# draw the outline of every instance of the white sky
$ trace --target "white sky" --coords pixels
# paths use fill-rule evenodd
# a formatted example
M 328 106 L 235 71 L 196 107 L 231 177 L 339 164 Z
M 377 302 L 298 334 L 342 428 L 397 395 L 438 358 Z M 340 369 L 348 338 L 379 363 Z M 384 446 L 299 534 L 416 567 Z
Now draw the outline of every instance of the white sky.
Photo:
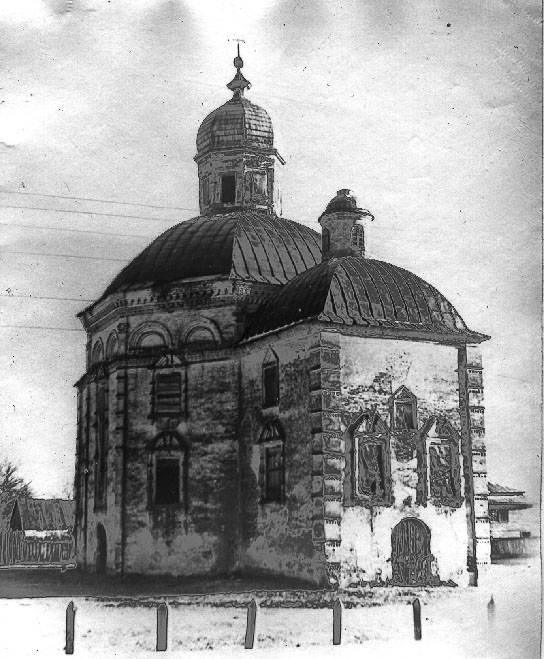
M 540 4 L 534 0 L 453 1 L 278 1 L 86 0 L 5 0 L 0 6 L 0 53 L 4 68 L 0 81 L 0 226 L 4 251 L 33 252 L 2 255 L 1 325 L 58 327 L 62 330 L 2 327 L 1 387 L 2 427 L 0 454 L 16 459 L 40 496 L 59 496 L 72 481 L 76 428 L 75 391 L 72 385 L 84 371 L 85 336 L 74 314 L 100 294 L 119 269 L 158 234 L 175 223 L 198 214 L 197 171 L 193 160 L 197 128 L 207 113 L 231 97 L 225 85 L 233 76 L 234 37 L 243 38 L 244 75 L 254 84 L 248 96 L 271 113 L 281 155 L 288 161 L 283 170 L 283 215 L 318 228 L 317 218 L 337 189 L 347 187 L 377 217 L 371 228 L 371 255 L 409 269 L 436 286 L 453 303 L 471 328 L 493 336 L 484 348 L 490 480 L 526 489 L 532 500 L 538 498 L 540 466 L 541 47 Z M 34 299 L 30 296 L 74 298 L 70 300 Z M 92 258 L 45 257 L 39 253 Z

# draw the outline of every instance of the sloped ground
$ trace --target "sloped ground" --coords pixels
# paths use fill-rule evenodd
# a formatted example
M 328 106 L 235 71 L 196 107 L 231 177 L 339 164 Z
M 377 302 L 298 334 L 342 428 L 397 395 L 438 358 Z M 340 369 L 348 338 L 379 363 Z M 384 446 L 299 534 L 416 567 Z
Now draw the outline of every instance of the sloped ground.
M 531 659 L 539 657 L 540 605 L 540 577 L 536 558 L 532 564 L 493 565 L 485 584 L 478 588 L 434 590 L 431 594 L 421 593 L 423 626 L 423 640 L 414 641 L 410 593 L 391 595 L 382 605 L 344 609 L 342 645 L 332 646 L 332 612 L 330 608 L 268 608 L 264 605 L 258 610 L 255 655 L 270 657 L 372 656 L 431 657 L 442 659 L 453 657 L 479 657 L 493 659 Z M 191 657 L 208 656 L 238 656 L 243 649 L 247 610 L 242 606 L 201 606 L 185 604 L 185 597 L 146 598 L 144 602 L 123 597 L 104 600 L 77 598 L 75 657 L 155 657 L 156 627 L 155 603 L 165 600 L 169 603 L 169 653 L 178 657 L 191 650 Z M 65 614 L 68 597 L 38 599 L 0 600 L 0 655 L 8 657 L 59 656 L 63 654 Z M 494 614 L 489 621 L 488 604 L 492 592 L 495 603 Z

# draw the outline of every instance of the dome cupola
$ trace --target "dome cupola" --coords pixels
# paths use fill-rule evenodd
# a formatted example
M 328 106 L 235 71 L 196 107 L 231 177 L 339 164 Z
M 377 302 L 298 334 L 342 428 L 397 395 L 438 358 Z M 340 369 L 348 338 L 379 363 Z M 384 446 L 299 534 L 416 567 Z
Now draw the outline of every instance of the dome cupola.
M 366 244 L 367 238 L 365 234 L 365 223 L 368 219 L 373 220 L 373 215 L 368 211 L 357 206 L 357 201 L 349 189 L 340 189 L 327 205 L 325 212 L 319 217 L 319 222 L 322 227 L 322 259 L 325 261 L 333 257 L 350 256 L 364 256 L 368 249 Z
M 285 163 L 275 148 L 272 122 L 266 110 L 248 100 L 243 93 L 252 86 L 241 72 L 243 65 L 238 46 L 237 55 L 234 59 L 236 74 L 226 87 L 233 92 L 232 98 L 208 115 L 203 121 L 197 133 L 195 160 L 198 166 L 201 214 L 209 215 L 243 209 L 272 211 L 279 193 L 275 184 L 275 161 Z

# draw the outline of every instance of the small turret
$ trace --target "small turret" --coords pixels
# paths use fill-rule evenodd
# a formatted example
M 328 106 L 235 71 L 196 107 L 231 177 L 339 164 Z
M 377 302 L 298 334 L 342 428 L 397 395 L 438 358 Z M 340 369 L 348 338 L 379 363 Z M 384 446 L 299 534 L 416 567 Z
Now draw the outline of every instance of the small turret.
M 348 256 L 365 256 L 366 248 L 365 223 L 368 219 L 373 220 L 373 215 L 368 211 L 357 207 L 357 202 L 349 189 L 340 189 L 327 206 L 324 213 L 320 216 L 319 221 L 322 228 L 322 261 L 335 257 Z

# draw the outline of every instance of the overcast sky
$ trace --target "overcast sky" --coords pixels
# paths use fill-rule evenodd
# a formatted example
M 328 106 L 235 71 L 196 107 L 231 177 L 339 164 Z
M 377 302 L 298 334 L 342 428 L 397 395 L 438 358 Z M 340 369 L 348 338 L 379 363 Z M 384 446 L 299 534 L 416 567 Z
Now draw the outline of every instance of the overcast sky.
M 2 345 L 1 382 L 2 428 L 0 454 L 16 460 L 39 496 L 60 496 L 73 479 L 76 421 L 74 381 L 84 372 L 85 335 L 75 314 L 100 294 L 118 271 L 161 231 L 198 213 L 197 169 L 193 160 L 197 127 L 208 113 L 231 97 L 224 85 L 233 77 L 234 38 L 243 38 L 244 75 L 254 84 L 248 97 L 268 110 L 274 123 L 277 147 L 287 163 L 283 168 L 283 215 L 318 229 L 317 218 L 338 188 L 350 188 L 376 218 L 371 227 L 371 255 L 411 270 L 437 287 L 454 304 L 470 328 L 493 336 L 484 347 L 486 416 L 490 480 L 526 489 L 530 498 L 538 498 L 540 466 L 541 270 L 541 69 L 540 4 L 534 0 L 362 1 L 295 1 L 70 0 L 7 0 L 0 7 L 0 199 L 2 231 Z

